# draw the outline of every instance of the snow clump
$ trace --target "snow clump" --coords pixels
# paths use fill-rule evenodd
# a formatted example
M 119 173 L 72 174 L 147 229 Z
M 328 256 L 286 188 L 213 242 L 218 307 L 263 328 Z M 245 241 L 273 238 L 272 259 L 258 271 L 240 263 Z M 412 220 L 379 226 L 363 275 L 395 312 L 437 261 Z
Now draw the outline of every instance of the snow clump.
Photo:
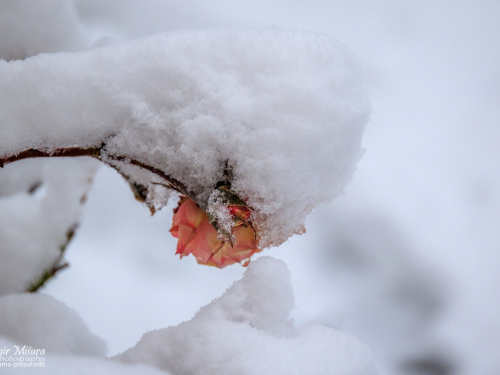
M 105 358 L 106 347 L 103 340 L 91 333 L 77 313 L 64 304 L 45 294 L 13 294 L 0 297 L 0 362 L 13 362 L 7 358 L 15 354 L 16 346 L 37 350 L 44 361 L 44 367 L 1 368 L 6 373 L 66 375 L 77 370 L 83 374 L 101 373 L 106 374 L 140 374 L 209 375 L 213 374 L 242 375 L 257 374 L 318 375 L 322 374 L 351 375 L 376 375 L 377 371 L 370 351 L 352 335 L 319 325 L 308 325 L 296 329 L 289 315 L 295 304 L 290 278 L 290 273 L 283 261 L 263 256 L 250 264 L 241 280 L 232 285 L 223 295 L 204 307 L 190 320 L 175 326 L 146 333 L 136 345 L 123 353 L 110 359 Z
M 312 325 L 296 328 L 289 316 L 294 304 L 294 298 L 290 280 L 290 274 L 284 262 L 268 257 L 263 257 L 250 264 L 242 279 L 231 287 L 220 297 L 201 309 L 191 320 L 175 326 L 146 333 L 134 347 L 113 358 L 122 362 L 148 364 L 178 374 L 205 375 L 225 374 L 229 375 L 270 374 L 305 375 L 309 374 L 364 375 L 378 374 L 369 350 L 353 336 L 319 325 Z

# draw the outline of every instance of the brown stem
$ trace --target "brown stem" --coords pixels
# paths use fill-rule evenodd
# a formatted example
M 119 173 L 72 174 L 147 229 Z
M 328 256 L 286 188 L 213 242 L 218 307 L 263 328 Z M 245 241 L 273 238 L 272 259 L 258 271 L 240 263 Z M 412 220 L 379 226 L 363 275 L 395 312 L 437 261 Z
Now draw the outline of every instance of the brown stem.
M 168 185 L 167 186 L 172 189 L 177 191 L 182 194 L 187 196 L 195 201 L 196 195 L 187 188 L 184 184 L 168 175 L 162 171 L 156 168 L 140 162 L 134 159 L 128 157 L 107 155 L 107 158 L 113 161 L 128 163 L 139 167 L 147 170 L 157 175 L 167 181 Z
M 76 147 L 60 148 L 49 151 L 30 149 L 20 152 L 14 155 L 9 155 L 0 157 L 0 168 L 2 168 L 8 164 L 16 161 L 30 158 L 49 157 L 77 157 L 84 156 L 93 157 L 105 163 L 109 164 L 109 161 L 114 161 L 128 163 L 150 171 L 163 179 L 167 182 L 169 188 L 173 189 L 186 196 L 198 203 L 197 195 L 188 189 L 184 184 L 157 168 L 150 166 L 132 158 L 123 156 L 106 155 L 102 155 L 102 151 L 105 146 L 84 148 Z
M 101 149 L 101 147 L 82 148 L 76 147 L 71 147 L 67 148 L 62 148 L 53 150 L 49 152 L 41 150 L 31 149 L 26 150 L 21 152 L 14 155 L 8 155 L 0 158 L 0 168 L 2 168 L 6 165 L 13 162 L 29 158 L 50 157 L 70 157 L 87 156 L 99 158 Z

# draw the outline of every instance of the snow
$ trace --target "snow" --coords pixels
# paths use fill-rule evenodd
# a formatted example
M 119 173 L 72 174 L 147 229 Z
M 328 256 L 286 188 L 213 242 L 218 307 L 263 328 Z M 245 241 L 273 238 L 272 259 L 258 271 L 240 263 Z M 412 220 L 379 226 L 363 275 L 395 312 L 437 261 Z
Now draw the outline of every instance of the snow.
M 4 363 L 12 363 L 10 367 L 2 367 L 2 374 L 33 374 L 64 375 L 70 373 L 75 373 L 82 375 L 104 374 L 109 375 L 170 375 L 167 372 L 140 365 L 135 366 L 125 365 L 107 360 L 103 358 L 83 356 L 75 356 L 51 354 L 46 354 L 38 357 L 40 362 L 32 361 L 17 362 L 1 361 Z M 15 355 L 16 351 L 16 343 L 1 336 L 0 337 L 0 349 L 9 350 L 7 354 L 2 356 L 3 358 L 20 357 Z M 32 362 L 40 365 L 36 366 L 30 364 Z
M 177 29 L 223 28 L 240 29 L 266 28 L 274 24 L 294 29 L 312 30 L 336 36 L 358 55 L 370 93 L 373 112 L 362 142 L 367 151 L 345 193 L 329 207 L 316 208 L 306 220 L 307 234 L 292 237 L 278 248 L 272 249 L 272 255 L 286 260 L 291 271 L 297 307 L 292 313 L 297 325 L 314 322 L 352 332 L 372 349 L 381 373 L 394 375 L 422 373 L 471 375 L 500 373 L 500 324 L 498 256 L 500 211 L 499 134 L 500 54 L 498 45 L 500 4 L 494 1 L 393 2 L 343 1 L 222 0 L 185 2 L 156 0 L 76 0 L 80 20 L 96 46 Z M 107 340 L 111 356 L 133 346 L 144 332 L 178 324 L 217 296 L 244 271 L 241 267 L 229 267 L 222 271 L 198 266 L 192 258 L 180 263 L 174 255 L 175 244 L 168 234 L 174 203 L 151 218 L 148 211 L 136 203 L 122 178 L 111 168 L 101 168 L 96 177 L 77 236 L 66 253 L 72 267 L 60 275 L 44 289 L 77 311 L 93 331 Z M 65 373 L 95 369 L 94 373 L 111 373 L 111 365 L 122 366 L 118 371 L 126 372 L 129 366 L 107 360 L 70 357 L 55 359 L 48 356 L 53 366 L 32 371 L 38 373 L 64 366 Z M 158 195 L 166 191 L 158 187 Z
M 90 160 L 25 160 L 0 170 L 0 252 L 0 295 L 16 292 L 23 292 L 35 286 L 41 280 L 44 273 L 64 263 L 62 253 L 68 241 L 79 225 L 82 214 L 82 207 L 98 163 Z M 74 2 L 65 0 L 43 0 L 34 2 L 22 0 L 2 0 L 0 16 L 0 60 L 23 59 L 41 52 L 74 51 L 87 48 L 83 30 L 78 20 Z M 4 129 L 6 125 L 0 120 Z
M 38 349 L 44 349 L 45 353 L 84 356 L 91 356 L 104 357 L 106 352 L 106 346 L 103 340 L 91 333 L 76 311 L 69 308 L 63 303 L 48 295 L 42 294 L 13 294 L 0 297 L 0 335 L 5 337 L 21 346 L 31 346 Z
M 86 26 L 103 29 L 109 28 L 126 40 L 162 31 L 213 27 L 236 28 L 263 28 L 275 24 L 295 29 L 313 30 L 336 36 L 358 55 L 369 88 L 373 112 L 363 140 L 366 152 L 346 192 L 329 207 L 314 210 L 306 222 L 307 234 L 293 237 L 271 253 L 285 260 L 291 269 L 298 307 L 293 313 L 297 322 L 320 322 L 353 332 L 372 349 L 383 374 L 416 373 L 418 366 L 434 362 L 434 374 L 495 374 L 500 372 L 499 279 L 498 267 L 499 177 L 499 73 L 500 57 L 498 40 L 500 4 L 494 1 L 433 2 L 349 1 L 216 0 L 209 2 L 168 2 L 157 0 L 77 0 L 77 5 Z M 118 353 L 137 341 L 143 331 L 180 323 L 239 276 L 240 269 L 231 267 L 220 272 L 199 269 L 193 261 L 180 264 L 171 255 L 175 246 L 164 231 L 170 227 L 170 211 L 148 219 L 128 196 L 129 192 L 112 170 L 101 169 L 88 208 L 94 220 L 82 223 L 82 235 L 68 254 L 75 267 L 50 285 L 51 292 L 79 309 L 89 323 L 110 340 L 110 352 Z M 98 312 L 84 303 L 95 298 L 98 285 L 105 282 L 112 273 L 114 286 L 127 285 L 127 296 L 113 295 L 113 307 Z M 438 299 L 438 309 L 427 315 L 418 303 L 406 303 L 404 298 L 391 298 L 399 281 L 408 282 L 425 294 L 418 301 Z M 337 258 L 356 245 L 364 247 L 354 253 L 366 267 L 351 273 L 336 274 L 344 260 Z M 125 308 L 132 312 L 130 320 L 120 316 L 120 323 L 130 326 L 127 332 L 103 323 Z M 172 299 L 180 302 L 165 315 L 135 306 L 138 300 L 141 306 L 163 304 L 170 307 Z M 88 279 L 88 269 L 100 271 L 85 286 L 80 297 L 72 295 L 73 288 Z M 350 313 L 361 309 L 372 314 L 370 320 Z M 110 221 L 126 228 L 127 236 L 117 228 L 108 228 Z M 349 231 L 332 231 L 343 220 Z M 109 263 L 115 259 L 113 270 L 101 263 L 103 256 Z M 110 294 L 102 290 L 100 298 L 107 301 Z M 101 206 L 115 212 L 102 213 Z M 436 288 L 430 292 L 427 280 Z M 362 306 L 364 295 L 370 297 Z M 135 284 L 129 281 L 132 272 Z
M 209 198 L 208 204 L 207 215 L 208 215 L 216 220 L 217 224 L 220 228 L 220 232 L 230 234 L 234 226 L 234 221 L 233 217 L 230 212 L 223 194 L 219 190 L 215 189 L 211 194 Z M 234 242 L 235 241 L 234 234 L 228 239 Z M 217 239 L 221 240 L 224 238 L 219 234 Z
M 15 344 L 28 346 L 34 350 L 39 349 L 45 363 L 45 372 L 53 374 L 63 373 L 76 366 L 86 373 L 90 368 L 111 373 L 158 373 L 137 365 L 154 366 L 173 374 L 260 374 L 264 373 L 305 374 L 369 375 L 378 373 L 369 350 L 352 335 L 319 325 L 309 325 L 296 328 L 289 315 L 295 306 L 289 270 L 284 262 L 266 256 L 250 264 L 241 280 L 232 285 L 223 295 L 202 308 L 192 319 L 176 326 L 146 333 L 136 345 L 114 358 L 117 362 L 89 357 L 104 357 L 105 347 L 103 341 L 91 333 L 76 312 L 52 297 L 42 294 L 17 294 L 0 297 L 0 342 L 4 350 L 10 349 L 13 356 L 16 352 Z M 40 371 L 40 367 L 21 369 L 29 373 Z M 0 358 L 0 363 L 12 363 L 16 362 Z M 118 361 L 129 365 L 118 365 Z
M 87 159 L 78 160 L 64 159 L 49 162 L 40 160 L 23 160 L 0 169 L 0 242 L 0 295 L 28 290 L 41 278 L 44 272 L 64 262 L 61 258 L 61 254 L 68 241 L 68 237 L 77 230 L 82 214 L 83 205 L 98 164 L 95 160 Z
M 158 177 L 126 164 L 130 157 L 166 172 L 196 193 L 202 205 L 219 218 L 224 229 L 229 223 L 212 190 L 228 166 L 232 172 L 232 187 L 254 210 L 253 222 L 259 227 L 263 246 L 277 245 L 296 232 L 303 232 L 303 221 L 314 206 L 339 194 L 351 176 L 361 154 L 360 141 L 370 111 L 358 69 L 344 46 L 325 35 L 274 28 L 258 31 L 187 31 L 156 35 L 142 40 L 110 46 L 116 40 L 104 36 L 95 39 L 89 52 L 30 55 L 45 52 L 84 50 L 89 45 L 79 23 L 72 2 L 45 0 L 30 8 L 28 3 L 4 1 L 1 27 L 2 59 L 23 61 L 0 61 L 0 155 L 7 156 L 32 148 L 50 152 L 60 147 L 105 145 L 100 158 L 116 167 L 133 188 L 145 184 L 149 189 L 146 206 L 162 208 L 170 194 L 158 184 Z M 18 162 L 0 171 L 1 244 L 0 339 L 4 352 L 22 347 L 43 355 L 44 367 L 7 367 L 7 372 L 63 374 L 77 370 L 81 373 L 157 374 L 166 372 L 105 359 L 106 343 L 92 333 L 75 311 L 46 294 L 12 294 L 30 289 L 43 273 L 63 263 L 62 253 L 81 217 L 81 210 L 97 163 L 93 160 L 30 160 Z M 117 359 L 170 369 L 176 374 L 211 373 L 306 373 L 371 374 L 377 373 L 369 350 L 351 335 L 314 324 L 296 329 L 289 316 L 295 304 L 288 270 L 283 262 L 264 257 L 248 267 L 242 280 L 234 284 L 223 296 L 201 309 L 191 321 L 163 330 L 174 334 L 171 338 L 152 333 Z M 2 365 L 15 365 L 18 359 L 1 358 Z
M 232 189 L 253 208 L 252 222 L 259 228 L 262 247 L 280 244 L 295 233 L 301 233 L 306 216 L 317 204 L 329 202 L 342 191 L 351 178 L 361 153 L 361 138 L 370 110 L 358 68 L 346 48 L 328 35 L 275 28 L 254 31 L 214 30 L 206 31 L 180 31 L 156 35 L 135 41 L 72 54 L 44 54 L 22 61 L 0 62 L 0 123 L 1 155 L 15 154 L 30 148 L 50 150 L 77 144 L 81 147 L 106 145 L 102 155 L 104 161 L 113 156 L 134 159 L 163 171 L 183 184 L 198 197 L 204 208 L 216 183 L 222 179 L 226 163 L 233 171 Z M 147 187 L 150 181 L 129 175 Z
M 289 317 L 294 304 L 294 300 L 289 271 L 284 262 L 268 257 L 263 257 L 250 264 L 242 279 L 234 284 L 220 297 L 201 309 L 191 320 L 175 326 L 146 333 L 134 347 L 113 358 L 125 362 L 149 364 L 176 374 L 260 374 L 264 373 L 285 374 L 377 374 L 375 366 L 368 349 L 361 344 L 354 336 L 317 325 L 311 325 L 295 328 L 293 322 Z

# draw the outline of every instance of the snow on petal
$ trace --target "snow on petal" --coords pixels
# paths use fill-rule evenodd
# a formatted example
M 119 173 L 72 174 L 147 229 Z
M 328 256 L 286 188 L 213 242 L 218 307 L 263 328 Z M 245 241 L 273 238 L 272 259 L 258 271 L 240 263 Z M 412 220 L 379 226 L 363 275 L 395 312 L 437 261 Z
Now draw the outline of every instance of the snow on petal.
M 219 268 L 249 259 L 255 252 L 259 252 L 257 235 L 252 225 L 248 222 L 243 223 L 239 215 L 235 221 L 235 225 L 230 232 L 235 241 L 232 245 L 227 241 L 219 239 L 217 231 L 210 222 L 207 214 L 190 199 L 181 196 L 178 207 L 174 211 L 173 223 L 170 231 L 174 237 L 178 238 L 177 253 L 182 257 L 191 254 L 195 257 L 198 263 L 202 264 L 215 266 Z

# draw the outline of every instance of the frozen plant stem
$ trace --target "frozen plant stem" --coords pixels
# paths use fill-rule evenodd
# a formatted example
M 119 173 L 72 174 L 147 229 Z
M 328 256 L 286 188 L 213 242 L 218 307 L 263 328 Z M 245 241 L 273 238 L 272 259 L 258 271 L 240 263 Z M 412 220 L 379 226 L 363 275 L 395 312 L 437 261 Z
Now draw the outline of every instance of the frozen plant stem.
M 14 155 L 8 155 L 0 158 L 0 168 L 1 168 L 10 163 L 20 160 L 32 158 L 47 157 L 75 157 L 86 156 L 95 158 L 109 165 L 104 159 L 108 161 L 114 161 L 123 162 L 140 167 L 149 171 L 164 179 L 167 183 L 168 187 L 188 197 L 197 203 L 200 207 L 205 208 L 206 204 L 200 202 L 196 195 L 191 191 L 182 183 L 159 169 L 130 158 L 131 157 L 117 156 L 106 154 L 106 158 L 103 158 L 102 152 L 105 146 L 104 144 L 98 147 L 82 148 L 78 147 L 58 148 L 49 152 L 41 150 L 31 149 L 25 150 Z

